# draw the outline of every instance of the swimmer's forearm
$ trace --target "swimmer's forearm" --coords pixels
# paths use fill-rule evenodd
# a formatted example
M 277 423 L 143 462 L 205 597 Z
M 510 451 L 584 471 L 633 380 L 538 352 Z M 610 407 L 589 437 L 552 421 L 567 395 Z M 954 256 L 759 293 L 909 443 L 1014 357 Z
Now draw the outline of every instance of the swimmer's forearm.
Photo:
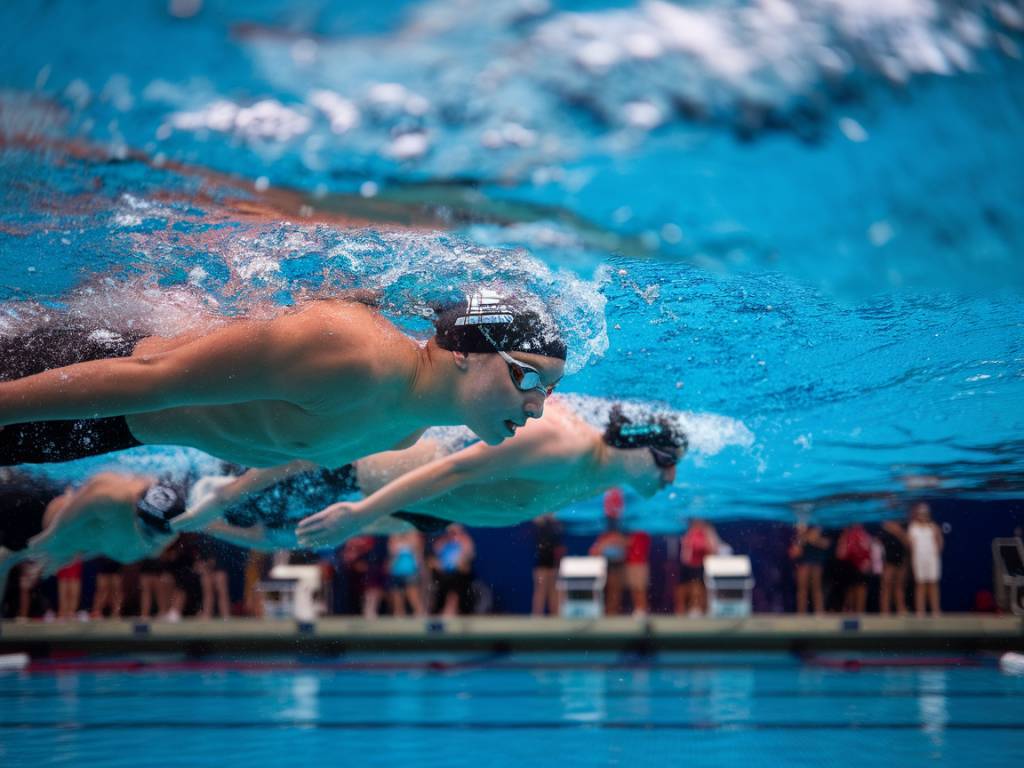
M 96 418 L 123 415 L 161 409 L 170 405 L 167 395 L 159 380 L 159 371 L 143 360 L 131 358 L 92 361 L 46 371 L 16 380 L 0 383 L 0 424 L 54 420 Z
M 353 505 L 359 512 L 375 519 L 440 496 L 468 482 L 469 478 L 467 473 L 448 463 L 438 466 L 436 462 L 418 468 L 403 475 Z
M 316 465 L 303 461 L 296 461 L 276 467 L 249 470 L 231 482 L 217 489 L 202 502 L 192 507 L 172 521 L 172 528 L 177 531 L 197 530 L 218 521 L 227 509 L 248 499 L 278 482 L 294 474 L 315 469 Z

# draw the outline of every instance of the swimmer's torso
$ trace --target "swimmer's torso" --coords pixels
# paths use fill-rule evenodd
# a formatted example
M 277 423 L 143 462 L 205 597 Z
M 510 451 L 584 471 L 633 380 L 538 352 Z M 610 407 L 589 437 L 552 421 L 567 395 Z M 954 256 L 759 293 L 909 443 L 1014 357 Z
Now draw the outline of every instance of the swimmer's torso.
M 305 459 L 325 467 L 336 467 L 367 455 L 406 445 L 418 437 L 419 431 L 409 424 L 391 423 L 375 408 L 359 407 L 328 414 L 313 414 L 293 404 L 276 401 L 256 401 L 226 406 L 191 406 L 128 416 L 128 424 L 134 436 L 144 443 L 185 445 L 197 448 L 225 460 L 256 467 L 280 465 L 295 459 Z
M 317 302 L 317 306 L 297 313 L 317 329 L 325 349 L 354 336 L 370 340 L 371 353 L 359 374 L 353 375 L 350 370 L 332 379 L 333 368 L 326 364 L 317 382 L 295 381 L 295 390 L 309 401 L 301 405 L 279 400 L 254 400 L 222 405 L 192 405 L 126 416 L 131 433 L 143 443 L 192 446 L 228 461 L 256 467 L 278 465 L 299 458 L 327 467 L 337 467 L 373 453 L 407 447 L 420 436 L 422 429 L 409 418 L 403 417 L 402 398 L 407 382 L 397 375 L 416 346 L 365 306 L 336 302 Z M 191 342 L 195 336 L 170 339 L 150 337 L 137 344 L 133 356 L 157 354 Z M 389 348 L 389 355 L 379 354 L 381 344 Z

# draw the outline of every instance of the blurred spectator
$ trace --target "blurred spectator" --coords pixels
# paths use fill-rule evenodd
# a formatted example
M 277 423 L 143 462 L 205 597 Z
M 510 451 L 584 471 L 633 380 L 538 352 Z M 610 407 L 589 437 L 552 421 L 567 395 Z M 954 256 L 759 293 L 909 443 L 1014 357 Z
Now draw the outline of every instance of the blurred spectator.
M 194 601 L 200 590 L 199 579 L 195 571 L 195 565 L 197 558 L 195 534 L 181 534 L 161 555 L 163 571 L 160 577 L 160 588 L 163 593 L 160 600 L 168 608 L 159 618 L 172 623 L 180 621 L 189 603 Z
M 71 620 L 75 618 L 78 612 L 80 604 L 82 587 L 82 561 L 77 557 L 72 563 L 58 570 L 56 575 L 58 590 L 58 618 L 62 620 Z
M 249 550 L 244 571 L 243 604 L 245 615 L 262 618 L 264 614 L 263 594 L 258 588 L 258 584 L 269 575 L 270 565 L 270 555 L 266 552 L 253 549 Z
M 676 591 L 676 613 L 694 616 L 704 615 L 707 611 L 707 595 L 704 580 L 704 559 L 709 555 L 717 554 L 720 547 L 720 540 L 713 526 L 701 518 L 692 518 L 689 527 L 680 539 L 680 582 Z
M 651 538 L 649 534 L 643 531 L 632 531 L 628 538 L 626 560 L 626 581 L 630 593 L 633 609 L 633 615 L 637 617 L 646 616 L 649 610 L 648 599 L 650 576 L 649 559 L 651 543 Z
M 856 613 L 864 613 L 866 609 L 867 591 L 867 581 L 871 566 L 871 538 L 861 523 L 855 523 L 844 529 L 839 538 L 836 550 L 836 557 L 839 563 L 840 580 L 844 588 L 843 610 Z
M 885 551 L 879 597 L 879 609 L 881 614 L 888 615 L 893 611 L 901 615 L 906 614 L 906 578 L 908 535 L 902 524 L 896 520 L 888 520 L 883 522 L 877 538 Z
M 120 563 L 110 558 L 100 557 L 95 560 L 96 566 L 96 584 L 91 614 L 93 618 L 103 618 L 107 610 L 111 619 L 121 617 L 123 602 L 123 585 Z
M 17 619 L 26 622 L 33 613 L 32 609 L 37 593 L 36 587 L 39 585 L 42 567 L 34 561 L 25 561 L 18 566 L 19 597 Z M 49 607 L 44 610 L 49 611 Z
M 796 611 L 800 614 L 806 614 L 809 596 L 813 612 L 819 615 L 824 613 L 823 573 L 831 541 L 824 536 L 821 526 L 810 526 L 802 523 L 797 525 L 794 539 L 789 552 L 790 556 L 794 561 L 796 569 Z
M 915 604 L 917 616 L 923 616 L 926 612 L 926 603 L 931 606 L 932 615 L 941 614 L 939 584 L 941 576 L 941 555 L 944 545 L 943 535 L 938 525 L 932 521 L 930 508 L 927 503 L 919 502 L 911 508 L 911 522 L 908 529 L 912 565 L 915 581 Z
M 425 615 L 421 591 L 421 569 L 423 558 L 423 537 L 417 530 L 411 530 L 393 534 L 388 538 L 388 564 L 390 599 L 393 616 L 407 616 L 407 606 L 416 617 Z
M 627 549 L 627 539 L 619 528 L 619 518 L 615 516 L 606 516 L 606 530 L 597 539 L 589 550 L 589 555 L 604 557 L 607 563 L 607 576 L 605 590 L 605 615 L 619 615 L 622 611 L 623 594 L 625 585 L 625 569 Z
M 170 607 L 168 602 L 169 594 L 168 590 L 161 585 L 161 577 L 164 571 L 164 566 L 159 558 L 147 558 L 141 561 L 139 574 L 140 596 L 140 618 L 149 619 L 155 605 L 157 616 L 161 616 L 167 613 Z
M 201 600 L 198 618 L 210 620 L 216 611 L 223 620 L 229 618 L 231 613 L 230 599 L 228 594 L 227 571 L 229 564 L 225 562 L 225 551 L 222 543 L 206 535 L 200 535 L 197 548 L 197 558 L 195 568 L 200 580 Z
M 558 563 L 564 553 L 562 542 L 562 527 L 553 514 L 545 514 L 534 519 L 535 555 L 533 577 L 532 616 L 543 616 L 546 608 L 550 615 L 559 615 L 559 600 L 556 586 Z
M 384 594 L 385 581 L 383 556 L 379 550 L 377 537 L 370 535 L 354 536 L 346 541 L 342 549 L 342 563 L 349 589 L 350 609 L 357 609 L 365 619 L 376 618 L 379 614 L 380 604 Z
M 438 586 L 436 607 L 440 607 L 440 613 L 445 616 L 454 616 L 461 612 L 467 614 L 471 609 L 472 564 L 475 557 L 475 545 L 462 526 L 457 524 L 452 524 L 447 527 L 442 535 L 433 544 L 433 559 L 438 581 Z

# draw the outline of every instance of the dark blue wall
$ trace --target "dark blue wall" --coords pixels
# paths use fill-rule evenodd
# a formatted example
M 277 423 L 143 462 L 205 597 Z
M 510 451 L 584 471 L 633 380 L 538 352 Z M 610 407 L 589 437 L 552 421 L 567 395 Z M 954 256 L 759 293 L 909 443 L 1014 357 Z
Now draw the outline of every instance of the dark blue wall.
M 978 591 L 992 589 L 991 540 L 996 537 L 1013 535 L 1015 529 L 1024 527 L 1024 501 L 970 502 L 937 499 L 930 502 L 935 520 L 948 529 L 943 557 L 942 604 L 945 611 L 971 611 Z M 492 588 L 495 613 L 529 613 L 532 588 L 533 538 L 532 526 L 527 523 L 511 528 L 476 528 L 469 530 L 477 545 L 476 576 Z M 715 523 L 721 538 L 732 546 L 736 553 L 751 556 L 757 585 L 754 594 L 754 609 L 763 612 L 792 611 L 794 606 L 792 566 L 786 554 L 793 528 L 781 522 L 747 520 Z M 673 585 L 678 577 L 677 558 L 677 536 L 654 536 L 651 553 L 651 606 L 654 611 L 671 611 Z M 570 555 L 585 555 L 595 537 L 566 534 L 564 542 Z M 873 596 L 868 608 L 876 604 Z

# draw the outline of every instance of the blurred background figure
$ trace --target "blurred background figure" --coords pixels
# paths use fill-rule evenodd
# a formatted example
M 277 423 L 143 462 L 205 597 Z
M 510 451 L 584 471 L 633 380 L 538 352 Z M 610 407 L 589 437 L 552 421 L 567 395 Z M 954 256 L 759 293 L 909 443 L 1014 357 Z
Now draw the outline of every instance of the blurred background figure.
M 434 541 L 433 550 L 433 564 L 437 581 L 435 611 L 444 616 L 454 616 L 460 613 L 470 613 L 473 609 L 471 594 L 473 563 L 475 556 L 475 544 L 461 525 L 453 524 L 448 526 L 443 534 Z
M 82 561 L 77 557 L 72 563 L 59 569 L 56 575 L 58 591 L 58 608 L 57 617 L 61 620 L 71 620 L 77 617 L 80 605 L 82 586 Z
M 719 552 L 720 540 L 714 527 L 704 519 L 692 518 L 686 531 L 680 539 L 680 582 L 677 587 L 675 612 L 680 615 L 701 616 L 707 612 L 707 595 L 704 580 L 704 558 Z
M 364 618 L 376 618 L 379 614 L 380 606 L 384 593 L 384 558 L 378 547 L 378 537 L 370 535 L 354 536 L 346 541 L 342 549 L 342 563 L 349 589 L 349 610 L 361 613 Z
M 103 618 L 106 614 L 109 618 L 116 619 L 121 618 L 123 603 L 123 581 L 121 573 L 121 564 L 111 558 L 101 557 L 95 559 L 96 569 L 96 577 L 95 590 L 91 614 L 94 619 Z
M 228 564 L 224 563 L 224 549 L 222 544 L 211 537 L 203 535 L 198 540 L 196 571 L 199 577 L 201 592 L 201 600 L 198 618 L 210 620 L 216 612 L 223 619 L 228 619 L 231 614 L 231 606 L 228 592 L 227 571 Z
M 636 530 L 630 533 L 627 542 L 626 565 L 626 581 L 631 599 L 633 616 L 640 618 L 646 616 L 649 611 L 649 597 L 650 569 L 649 562 L 651 543 L 651 535 L 643 531 Z
M 843 612 L 864 613 L 866 609 L 868 576 L 871 566 L 871 537 L 859 522 L 845 528 L 840 535 L 836 549 L 836 556 L 839 566 L 840 581 L 843 589 Z
M 31 561 L 24 561 L 18 566 L 16 571 L 18 582 L 19 594 L 17 618 L 20 621 L 26 621 L 34 614 L 33 605 L 42 596 L 38 594 L 37 586 L 39 585 L 42 568 L 38 563 Z M 44 612 L 51 610 L 44 603 Z
M 168 602 L 169 592 L 162 586 L 161 579 L 164 572 L 163 562 L 158 558 L 147 558 L 141 561 L 139 573 L 140 605 L 139 616 L 144 619 L 150 618 L 155 607 L 158 617 L 166 614 L 170 607 Z
M 911 559 L 915 582 L 915 608 L 918 616 L 925 616 L 926 606 L 930 606 L 932 614 L 937 616 L 941 614 L 939 583 L 941 576 L 941 554 L 944 547 L 944 540 L 941 528 L 932 520 L 929 504 L 920 502 L 913 505 L 911 512 L 911 521 L 907 531 L 911 552 Z
M 271 556 L 268 552 L 256 550 L 249 550 L 243 576 L 243 608 L 246 616 L 260 618 L 264 616 L 264 609 L 263 594 L 258 587 L 259 583 L 269 576 Z
M 161 554 L 162 572 L 160 578 L 160 587 L 161 595 L 158 602 L 166 607 L 166 611 L 160 614 L 161 620 L 176 623 L 182 619 L 190 603 L 196 603 L 200 590 L 199 578 L 195 568 L 197 559 L 196 534 L 182 534 Z
M 389 593 L 393 616 L 405 616 L 408 612 L 407 607 L 417 617 L 425 615 L 424 606 L 421 591 L 421 574 L 423 558 L 423 537 L 417 530 L 411 530 L 390 535 L 388 539 L 388 561 Z
M 879 610 L 881 614 L 888 615 L 893 612 L 902 615 L 906 613 L 906 581 L 907 551 L 909 544 L 907 532 L 899 520 L 888 520 L 883 522 L 877 538 L 884 549 L 884 561 L 879 596 Z
M 796 613 L 806 614 L 809 600 L 814 613 L 818 615 L 825 613 L 824 601 L 823 578 L 824 566 L 828 558 L 831 541 L 824 536 L 821 527 L 801 523 L 796 526 L 795 535 L 789 553 L 795 564 L 796 588 Z
M 623 595 L 625 586 L 625 568 L 628 542 L 620 527 L 620 518 L 624 505 L 622 492 L 618 489 L 612 489 L 606 493 L 604 497 L 606 529 L 595 541 L 589 551 L 589 556 L 604 557 L 607 563 L 607 573 L 605 591 L 605 614 L 612 616 L 622 614 Z
M 546 608 L 549 615 L 556 616 L 559 612 L 559 599 L 556 587 L 558 564 L 565 551 L 562 541 L 562 527 L 553 514 L 545 514 L 534 519 L 535 552 L 533 574 L 533 590 L 531 615 L 536 616 L 543 616 Z

